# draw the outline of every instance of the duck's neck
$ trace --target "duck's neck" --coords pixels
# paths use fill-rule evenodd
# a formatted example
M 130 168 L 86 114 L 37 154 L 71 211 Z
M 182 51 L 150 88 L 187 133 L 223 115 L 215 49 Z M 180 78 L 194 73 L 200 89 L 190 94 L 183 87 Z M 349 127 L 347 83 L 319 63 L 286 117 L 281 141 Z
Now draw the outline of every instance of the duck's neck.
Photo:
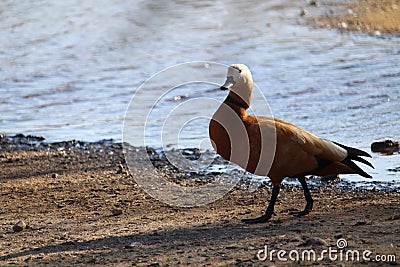
M 241 117 L 247 116 L 247 112 L 246 111 L 249 107 L 249 105 L 242 99 L 234 93 L 232 92 L 230 92 L 224 102 L 224 103 L 230 107 Z

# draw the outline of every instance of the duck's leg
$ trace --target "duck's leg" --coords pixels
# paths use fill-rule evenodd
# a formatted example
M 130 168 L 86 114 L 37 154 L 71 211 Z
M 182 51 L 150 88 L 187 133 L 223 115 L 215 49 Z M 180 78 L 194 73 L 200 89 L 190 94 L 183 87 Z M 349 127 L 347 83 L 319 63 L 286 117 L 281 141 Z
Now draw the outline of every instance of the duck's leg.
M 305 198 L 307 203 L 303 211 L 299 212 L 292 212 L 289 214 L 296 216 L 296 217 L 300 217 L 305 215 L 309 213 L 312 210 L 313 206 L 313 202 L 314 202 L 312 198 L 308 187 L 306 181 L 305 177 L 301 177 L 297 179 L 300 181 L 300 182 L 302 186 L 304 193 Z
M 278 195 L 280 190 L 280 185 L 274 185 L 272 191 L 272 195 L 268 206 L 266 210 L 265 214 L 260 217 L 257 218 L 243 219 L 242 222 L 249 223 L 262 223 L 266 222 L 271 218 L 274 213 L 274 206 Z

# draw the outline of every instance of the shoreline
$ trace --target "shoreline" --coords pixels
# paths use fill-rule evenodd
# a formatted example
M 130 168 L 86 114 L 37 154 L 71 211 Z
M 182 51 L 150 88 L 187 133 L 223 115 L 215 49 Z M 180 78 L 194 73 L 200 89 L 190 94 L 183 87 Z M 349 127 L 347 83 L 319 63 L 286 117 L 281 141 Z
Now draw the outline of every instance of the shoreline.
M 25 151 L 37 152 L 44 151 L 56 153 L 72 151 L 85 151 L 85 153 L 98 153 L 103 154 L 110 153 L 119 157 L 115 164 L 117 169 L 128 173 L 128 168 L 124 154 L 126 149 L 132 150 L 145 149 L 149 160 L 155 168 L 166 170 L 170 173 L 180 173 L 180 177 L 174 180 L 175 182 L 184 183 L 194 177 L 194 185 L 198 185 L 206 183 L 212 180 L 213 175 L 219 175 L 226 172 L 226 169 L 219 172 L 213 170 L 197 172 L 188 170 L 187 171 L 179 169 L 169 162 L 164 151 L 160 148 L 146 147 L 137 147 L 117 142 L 112 139 L 103 139 L 95 142 L 91 142 L 72 140 L 53 142 L 46 142 L 44 137 L 39 136 L 19 134 L 13 135 L 7 135 L 3 134 L 0 138 L 0 157 L 9 158 L 3 154 Z M 365 181 L 359 182 L 350 181 L 337 177 L 312 177 L 308 180 L 309 186 L 317 188 L 324 188 L 328 187 L 347 192 L 377 191 L 388 192 L 400 192 L 400 181 L 381 181 L 378 179 L 365 179 Z M 214 157 L 210 151 L 200 151 L 196 148 L 186 148 L 182 150 L 173 149 L 166 151 L 171 155 L 178 158 L 183 156 L 187 160 L 197 160 L 203 152 L 206 157 Z M 271 182 L 268 178 L 264 181 L 251 185 L 252 181 L 252 177 L 244 175 L 236 185 L 248 187 L 253 186 L 271 186 Z M 286 178 L 283 184 L 289 187 L 298 187 L 297 179 Z M 211 165 L 225 166 L 230 163 L 218 156 Z M 394 173 L 398 170 L 392 170 Z
M 257 216 L 263 213 L 270 197 L 271 186 L 265 184 L 252 192 L 244 185 L 238 185 L 215 202 L 197 207 L 186 208 L 170 206 L 150 197 L 134 180 L 142 174 L 135 172 L 128 174 L 124 160 L 122 146 L 109 140 L 94 143 L 60 142 L 45 146 L 33 145 L 33 136 L 30 141 L 32 145 L 15 146 L 8 151 L 3 150 L 5 142 L 1 142 L 0 163 L 0 201 L 2 205 L 0 213 L 0 264 L 29 265 L 41 266 L 58 264 L 64 266 L 78 265 L 153 266 L 199 265 L 234 266 L 260 266 L 270 263 L 256 259 L 256 254 L 266 245 L 272 249 L 297 250 L 314 249 L 318 251 L 336 247 L 336 242 L 342 237 L 349 243 L 349 249 L 370 250 L 379 255 L 400 255 L 400 192 L 385 192 L 377 190 L 341 190 L 339 186 L 310 187 L 315 202 L 313 211 L 305 217 L 298 218 L 288 215 L 290 211 L 302 209 L 305 203 L 300 186 L 286 184 L 280 193 L 276 207 L 276 215 L 266 224 L 248 225 L 242 223 L 240 219 Z M 161 160 L 155 160 L 158 173 L 185 187 L 188 183 L 181 183 L 189 179 L 196 185 L 204 176 L 189 175 L 172 169 Z M 324 259 L 317 263 L 327 266 L 337 266 L 338 262 Z M 12 229 L 20 220 L 26 225 L 21 232 Z M 288 262 L 281 262 L 275 258 L 272 264 L 288 266 Z M 374 262 L 362 261 L 364 266 L 375 266 Z M 304 265 L 316 265 L 314 261 L 305 261 Z M 349 263 L 357 266 L 360 262 Z

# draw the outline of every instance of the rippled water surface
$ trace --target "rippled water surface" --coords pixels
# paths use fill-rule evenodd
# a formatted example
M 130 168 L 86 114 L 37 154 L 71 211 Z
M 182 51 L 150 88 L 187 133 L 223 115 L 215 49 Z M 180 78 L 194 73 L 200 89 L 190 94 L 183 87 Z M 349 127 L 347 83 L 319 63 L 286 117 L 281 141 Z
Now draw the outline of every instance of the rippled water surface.
M 325 138 L 368 150 L 371 142 L 386 138 L 400 140 L 400 38 L 378 38 L 360 34 L 341 34 L 334 30 L 314 29 L 308 27 L 300 16 L 300 7 L 306 2 L 289 0 L 249 1 L 230 0 L 220 1 L 45 1 L 1 1 L 0 6 L 0 28 L 2 35 L 0 42 L 0 131 L 11 134 L 19 132 L 44 136 L 48 142 L 73 139 L 89 141 L 110 138 L 121 141 L 124 115 L 132 96 L 143 82 L 156 73 L 175 64 L 191 61 L 210 61 L 224 64 L 245 63 L 252 69 L 254 79 L 268 101 L 274 116 L 292 122 Z M 227 93 L 216 90 L 213 84 L 189 84 L 172 89 L 154 106 L 145 143 L 158 148 L 162 145 L 158 131 L 165 115 L 180 103 L 200 97 L 209 97 L 222 100 Z M 189 123 L 179 132 L 179 145 L 173 133 L 163 136 L 163 142 L 173 147 L 198 147 L 200 140 L 208 137 L 207 120 L 203 118 Z M 377 168 L 371 172 L 378 180 L 400 180 L 400 172 L 387 171 L 400 166 L 400 155 L 386 156 L 374 155 L 373 161 Z M 193 116 L 202 116 L 212 109 L 207 105 L 197 105 L 190 111 Z M 158 97 L 162 89 L 147 92 L 152 97 Z M 172 79 L 184 78 L 187 73 L 177 72 Z M 156 103 L 142 102 L 147 109 Z M 321 11 L 310 8 L 311 13 Z M 226 77 L 220 77 L 220 84 Z M 218 84 L 218 77 L 213 81 Z

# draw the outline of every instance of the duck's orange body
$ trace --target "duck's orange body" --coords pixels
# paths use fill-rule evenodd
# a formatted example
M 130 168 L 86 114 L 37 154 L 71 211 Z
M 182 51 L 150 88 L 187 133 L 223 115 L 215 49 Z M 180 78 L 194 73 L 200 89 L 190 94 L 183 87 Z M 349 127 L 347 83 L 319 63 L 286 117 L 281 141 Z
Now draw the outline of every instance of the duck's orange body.
M 299 178 L 304 190 L 307 202 L 306 209 L 297 215 L 307 214 L 312 208 L 312 200 L 304 176 L 309 175 L 317 175 L 321 176 L 356 173 L 366 177 L 371 177 L 356 165 L 352 160 L 364 163 L 372 167 L 372 165 L 359 156 L 370 156 L 366 152 L 319 138 L 297 126 L 276 118 L 252 116 L 245 111 L 249 108 L 253 83 L 250 71 L 245 65 L 237 64 L 229 67 L 227 82 L 220 89 L 230 89 L 229 95 L 210 121 L 209 130 L 210 137 L 217 152 L 224 158 L 237 164 L 251 173 L 268 176 L 274 185 L 273 195 L 265 215 L 259 218 L 244 220 L 251 223 L 267 221 L 273 213 L 273 208 L 279 189 L 279 185 L 285 177 Z
M 246 129 L 249 142 L 250 153 L 247 166 L 244 168 L 251 173 L 255 173 L 258 164 L 264 164 L 259 161 L 261 151 L 262 143 L 260 131 L 260 127 L 275 127 L 276 131 L 276 145 L 274 158 L 270 170 L 266 175 L 272 180 L 273 184 L 280 184 L 285 177 L 292 177 L 296 178 L 300 175 L 316 175 L 323 176 L 339 174 L 353 174 L 357 172 L 341 162 L 347 155 L 346 150 L 337 145 L 332 142 L 321 139 L 294 125 L 279 119 L 273 118 L 252 116 L 247 114 L 245 109 L 232 106 L 232 109 L 236 111 Z M 210 137 L 218 153 L 226 160 L 231 160 L 231 145 L 244 140 L 232 140 L 232 144 L 228 133 L 221 124 L 214 120 L 211 120 L 209 130 Z M 322 167 L 319 162 L 325 163 Z

